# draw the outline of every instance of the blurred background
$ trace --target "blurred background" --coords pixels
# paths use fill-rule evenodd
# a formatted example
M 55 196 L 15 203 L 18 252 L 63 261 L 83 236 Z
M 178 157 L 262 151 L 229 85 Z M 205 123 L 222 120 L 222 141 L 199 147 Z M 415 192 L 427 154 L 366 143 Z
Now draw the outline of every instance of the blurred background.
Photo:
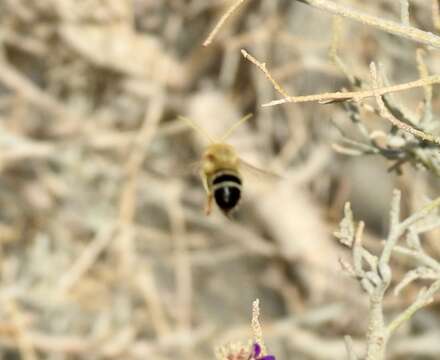
M 242 47 L 266 64 L 274 76 L 293 96 L 338 90 L 350 86 L 347 76 L 328 57 L 332 39 L 332 16 L 294 0 L 248 1 L 232 16 L 211 45 L 205 48 L 202 43 L 231 2 L 222 0 L 0 0 L 0 354 L 2 359 L 214 359 L 213 348 L 231 340 L 246 340 L 252 336 L 250 325 L 252 301 L 259 297 L 265 343 L 277 359 L 345 359 L 344 334 L 353 335 L 356 349 L 362 350 L 367 324 L 368 300 L 357 283 L 341 271 L 338 258 L 350 259 L 350 253 L 333 237 L 347 200 L 351 202 L 356 220 L 366 220 L 365 245 L 377 253 L 386 232 L 392 188 L 403 191 L 403 217 L 408 215 L 438 193 L 438 179 L 429 172 L 404 163 L 397 171 L 389 171 L 393 163 L 376 155 L 337 153 L 342 130 L 348 137 L 359 138 L 359 133 L 343 104 L 290 104 L 262 109 L 261 104 L 280 97 L 263 74 L 239 54 Z M 283 178 L 260 187 L 245 179 L 242 203 L 230 221 L 216 207 L 208 218 L 204 213 L 205 194 L 199 176 L 190 169 L 209 141 L 176 117 L 186 115 L 213 136 L 219 136 L 246 113 L 255 115 L 228 139 L 243 159 Z M 368 82 L 370 61 L 381 62 L 391 84 L 418 79 L 417 44 L 344 19 L 341 25 L 339 55 L 352 74 Z M 436 302 L 401 328 L 389 346 L 389 359 L 440 359 L 440 313 Z M 370 14 L 400 21 L 400 2 L 391 0 L 359 1 L 344 2 Z M 431 1 L 413 0 L 410 4 L 412 25 L 434 33 Z M 387 314 L 394 314 L 411 303 L 420 286 L 415 283 L 398 296 L 388 295 L 385 306 Z M 423 90 L 412 90 L 394 96 L 406 113 L 418 116 L 423 100 Z M 389 125 L 373 112 L 364 111 L 361 121 L 372 131 L 388 131 Z M 440 259 L 439 233 L 431 232 L 424 237 L 427 250 Z M 440 59 L 427 48 L 423 59 L 431 73 L 440 73 Z M 393 263 L 396 282 L 411 265 L 398 257 Z M 435 90 L 432 105 L 434 115 L 440 106 Z

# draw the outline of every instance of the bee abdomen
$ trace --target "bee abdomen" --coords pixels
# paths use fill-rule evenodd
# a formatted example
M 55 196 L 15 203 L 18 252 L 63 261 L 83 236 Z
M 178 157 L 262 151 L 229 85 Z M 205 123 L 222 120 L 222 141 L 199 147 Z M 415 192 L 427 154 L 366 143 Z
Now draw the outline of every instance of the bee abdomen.
M 241 188 L 242 182 L 239 176 L 232 172 L 219 172 L 212 180 L 214 198 L 218 206 L 226 213 L 232 210 L 238 203 L 241 197 Z
M 240 199 L 241 195 L 241 188 L 235 185 L 229 186 L 227 183 L 223 186 L 219 187 L 214 190 L 214 196 L 217 204 L 222 210 L 227 212 L 233 209 L 238 203 Z

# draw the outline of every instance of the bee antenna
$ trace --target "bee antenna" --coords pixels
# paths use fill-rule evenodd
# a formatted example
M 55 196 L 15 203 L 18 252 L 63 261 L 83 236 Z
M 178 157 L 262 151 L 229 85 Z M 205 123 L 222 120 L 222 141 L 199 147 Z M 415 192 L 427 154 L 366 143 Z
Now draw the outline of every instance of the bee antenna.
M 182 116 L 178 116 L 178 119 L 181 120 L 185 121 L 187 124 L 197 132 L 201 134 L 206 138 L 212 143 L 214 143 L 217 141 L 207 133 L 203 128 L 198 125 L 192 120 L 189 118 Z
M 252 117 L 253 115 L 251 112 L 243 117 L 228 129 L 225 134 L 221 137 L 220 141 L 225 141 L 236 129 L 237 128 Z

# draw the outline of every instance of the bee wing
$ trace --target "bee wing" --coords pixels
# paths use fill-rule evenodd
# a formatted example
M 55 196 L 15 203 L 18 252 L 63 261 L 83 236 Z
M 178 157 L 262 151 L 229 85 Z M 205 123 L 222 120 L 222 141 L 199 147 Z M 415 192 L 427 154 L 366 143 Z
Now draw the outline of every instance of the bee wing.
M 202 161 L 198 160 L 200 161 L 195 161 L 189 164 L 188 168 L 188 172 L 193 175 L 200 175 L 200 173 L 202 166 Z
M 281 176 L 270 171 L 265 170 L 257 167 L 247 162 L 242 159 L 239 159 L 240 163 L 240 169 L 243 173 L 244 176 L 249 176 L 253 178 L 255 178 L 261 181 L 272 183 L 281 180 Z
M 181 168 L 176 166 L 175 173 L 174 171 L 175 176 L 181 177 L 196 176 L 200 176 L 200 172 L 202 167 L 202 162 L 200 161 L 195 161 L 190 163 L 184 167 Z

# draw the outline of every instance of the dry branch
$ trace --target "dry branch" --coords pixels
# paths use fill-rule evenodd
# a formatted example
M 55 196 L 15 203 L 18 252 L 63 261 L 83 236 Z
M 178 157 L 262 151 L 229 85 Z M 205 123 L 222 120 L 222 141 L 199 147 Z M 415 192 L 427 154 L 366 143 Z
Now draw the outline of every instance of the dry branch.
M 323 93 L 310 95 L 298 96 L 286 96 L 286 92 L 278 82 L 273 77 L 267 68 L 265 63 L 260 62 L 246 51 L 242 49 L 242 53 L 244 57 L 259 68 L 273 85 L 278 92 L 285 97 L 284 99 L 276 100 L 266 103 L 261 106 L 266 107 L 288 103 L 297 103 L 312 102 L 327 103 L 352 100 L 357 101 L 368 98 L 378 96 L 376 95 L 382 96 L 388 94 L 407 90 L 420 87 L 424 87 L 440 83 L 440 75 L 427 76 L 427 77 L 410 82 L 401 84 L 381 87 L 369 90 L 334 92 Z
M 380 89 L 382 84 L 377 75 L 376 70 L 374 63 L 371 63 L 371 72 L 373 80 L 373 91 L 375 94 L 376 101 L 379 107 L 381 117 L 391 122 L 395 126 L 400 129 L 413 135 L 423 140 L 431 142 L 440 145 L 440 138 L 430 134 L 426 133 L 411 126 L 396 118 L 386 107 L 381 95 L 374 89 Z
M 248 60 L 259 68 L 273 85 L 276 90 L 281 94 L 287 98 L 289 96 L 285 90 L 281 87 L 271 75 L 269 71 L 267 70 L 266 65 L 265 63 L 262 63 L 258 61 L 244 49 L 240 49 L 243 56 L 246 60 Z
M 353 273 L 369 296 L 370 304 L 367 337 L 367 360 L 380 360 L 385 359 L 387 345 L 390 338 L 399 326 L 410 319 L 416 311 L 428 305 L 433 301 L 433 296 L 440 290 L 440 273 L 438 269 L 440 263 L 432 259 L 435 266 L 430 267 L 431 271 L 437 275 L 429 278 L 434 280 L 427 290 L 422 289 L 415 300 L 404 310 L 388 323 L 385 319 L 383 306 L 385 294 L 391 284 L 392 272 L 390 261 L 392 254 L 396 252 L 397 244 L 403 234 L 409 231 L 414 224 L 423 219 L 430 213 L 440 206 L 440 198 L 436 199 L 406 219 L 400 221 L 400 206 L 401 196 L 400 191 L 394 190 L 390 213 L 390 226 L 384 246 L 379 256 L 374 255 L 363 246 L 363 221 L 359 222 L 356 233 L 346 231 L 347 228 L 353 228 L 354 222 L 349 205 L 346 206 L 345 216 L 340 224 L 340 234 L 351 235 L 349 241 L 343 237 L 339 236 L 339 240 L 346 244 L 351 244 L 353 263 L 353 267 L 344 265 L 345 268 L 354 269 L 348 273 Z M 425 258 L 423 249 L 413 250 L 421 258 Z M 349 359 L 353 359 L 353 354 L 348 349 Z M 408 274 L 414 274 L 411 270 Z M 398 283 L 397 288 L 402 287 Z
M 403 24 L 398 23 L 394 21 L 384 19 L 374 16 L 366 14 L 357 10 L 352 9 L 328 0 L 297 0 L 314 7 L 328 12 L 335 15 L 339 15 L 359 22 L 398 36 L 404 38 L 426 45 L 432 46 L 436 48 L 440 48 L 440 37 L 434 34 Z
M 381 84 L 375 83 L 372 90 L 365 90 L 353 92 L 346 92 L 324 93 L 314 95 L 302 96 L 288 96 L 281 100 L 278 100 L 262 105 L 263 107 L 277 105 L 285 103 L 311 102 L 328 103 L 339 101 L 353 100 L 357 102 L 368 97 L 375 97 L 379 105 L 381 116 L 388 120 L 394 125 L 403 130 L 423 140 L 431 142 L 436 144 L 440 144 L 440 139 L 435 136 L 416 129 L 401 121 L 396 118 L 388 111 L 383 103 L 382 96 L 394 92 L 406 90 L 417 87 L 423 87 L 426 89 L 430 84 L 440 83 L 440 75 L 436 75 L 403 84 L 385 87 Z M 284 96 L 286 96 L 286 92 L 277 82 L 266 68 L 266 64 L 260 62 L 243 49 L 242 52 L 243 56 L 259 68 L 269 80 L 277 91 Z
M 440 83 L 440 75 L 433 75 L 424 78 L 409 82 L 396 85 L 386 86 L 376 89 L 368 90 L 325 93 L 301 96 L 290 96 L 283 99 L 271 101 L 262 105 L 264 107 L 273 106 L 288 103 L 319 102 L 324 103 L 352 100 L 357 101 L 368 98 L 373 97 L 377 94 L 381 96 L 388 94 L 407 90 L 415 88 L 424 87 Z

